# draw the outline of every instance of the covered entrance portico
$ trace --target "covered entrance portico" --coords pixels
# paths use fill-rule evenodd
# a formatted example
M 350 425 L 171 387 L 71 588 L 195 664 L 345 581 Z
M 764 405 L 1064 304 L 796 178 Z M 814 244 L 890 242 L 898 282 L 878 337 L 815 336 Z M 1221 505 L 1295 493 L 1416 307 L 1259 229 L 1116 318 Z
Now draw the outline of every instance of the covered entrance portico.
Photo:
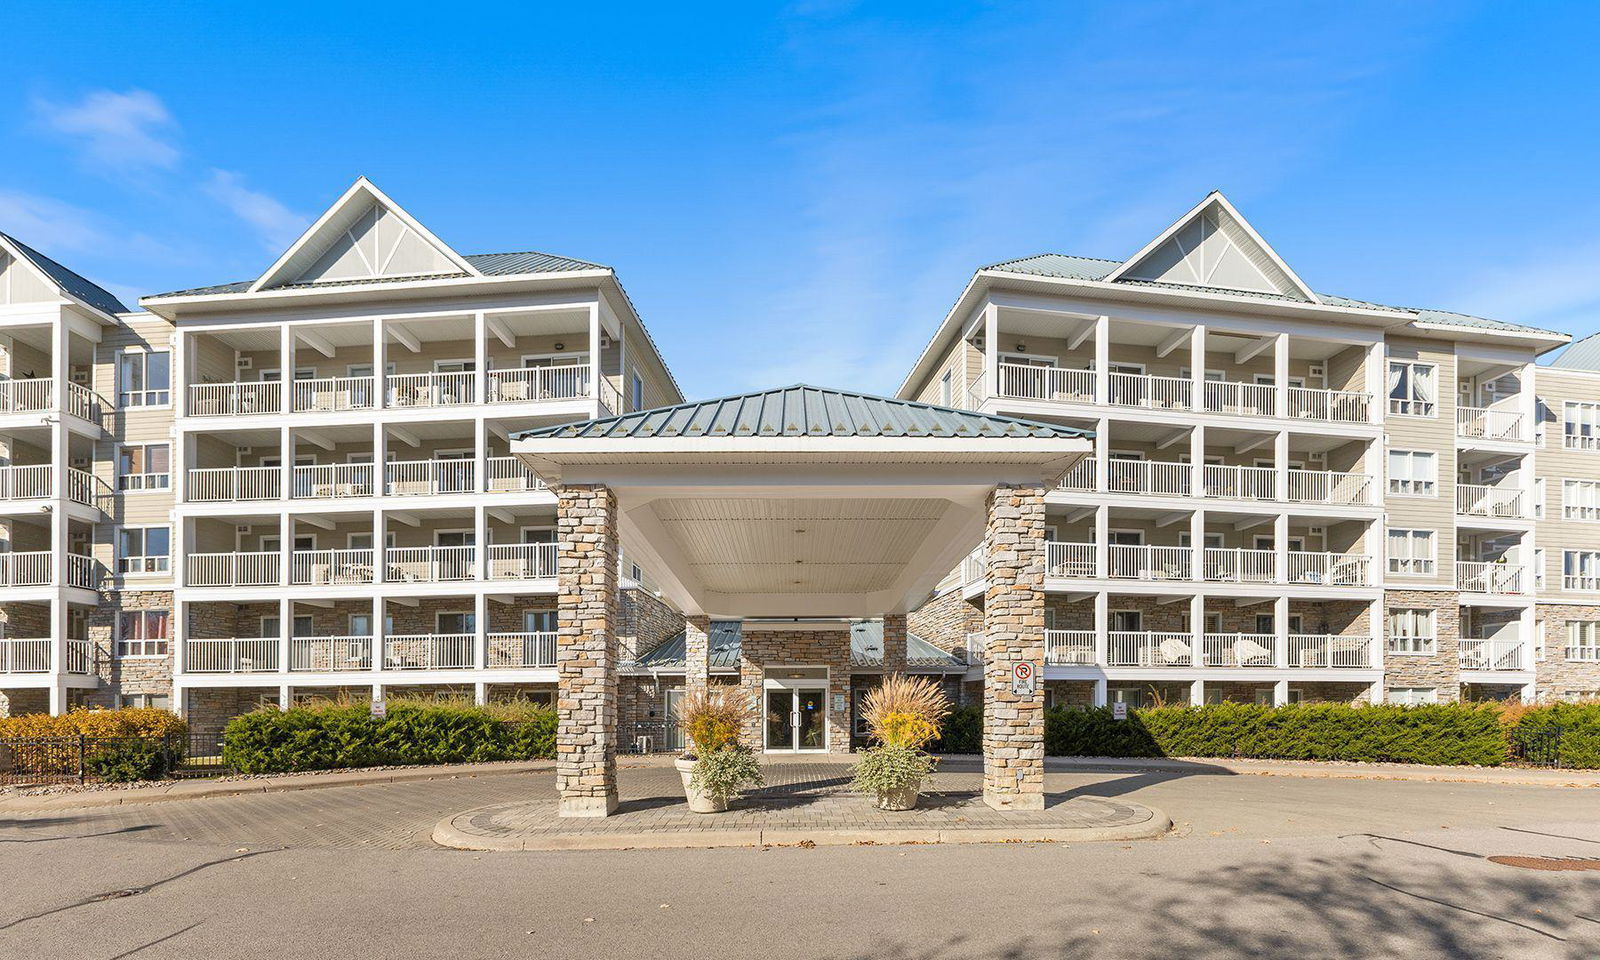
M 905 669 L 905 617 L 980 543 L 986 556 L 984 798 L 996 808 L 1038 809 L 1043 806 L 1043 687 L 1045 491 L 1091 447 L 1083 430 L 802 386 L 535 430 L 517 436 L 512 447 L 557 493 L 559 530 L 558 701 L 557 773 L 562 815 L 606 816 L 616 808 L 618 551 L 650 573 L 662 596 L 685 614 L 686 691 L 708 684 L 707 642 L 711 619 L 743 621 L 739 682 L 760 692 L 760 708 L 747 723 L 744 743 L 757 748 L 842 752 L 849 749 L 850 618 L 883 618 L 883 672 Z

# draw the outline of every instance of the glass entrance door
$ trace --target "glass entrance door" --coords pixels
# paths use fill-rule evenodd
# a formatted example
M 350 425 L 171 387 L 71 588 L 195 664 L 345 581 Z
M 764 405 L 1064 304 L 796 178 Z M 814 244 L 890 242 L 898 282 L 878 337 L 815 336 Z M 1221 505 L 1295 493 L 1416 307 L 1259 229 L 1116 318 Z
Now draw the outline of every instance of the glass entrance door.
M 827 691 L 822 687 L 769 689 L 765 691 L 765 750 L 770 751 L 823 751 L 827 749 L 826 710 Z

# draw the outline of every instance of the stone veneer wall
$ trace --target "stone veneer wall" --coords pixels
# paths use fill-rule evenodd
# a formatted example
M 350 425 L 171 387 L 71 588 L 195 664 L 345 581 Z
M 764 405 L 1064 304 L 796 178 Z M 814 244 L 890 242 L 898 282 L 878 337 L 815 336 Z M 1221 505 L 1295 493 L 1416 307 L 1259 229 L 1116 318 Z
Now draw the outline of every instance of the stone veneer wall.
M 1600 606 L 1567 604 L 1539 603 L 1536 607 L 1536 619 L 1545 625 L 1545 656 L 1536 663 L 1537 695 L 1540 700 L 1553 700 L 1592 694 L 1600 689 L 1600 662 L 1570 662 L 1566 660 L 1567 621 L 1600 621 Z
M 965 650 L 967 634 L 981 632 L 983 628 L 983 612 L 980 606 L 963 598 L 960 589 L 954 589 L 932 598 L 907 616 L 907 630 L 931 644 L 948 652 L 961 652 Z
M 742 685 L 754 704 L 744 725 L 743 738 L 746 744 L 757 750 L 762 748 L 765 711 L 763 681 L 767 667 L 824 666 L 828 668 L 827 722 L 828 726 L 828 752 L 833 753 L 848 753 L 850 749 L 851 686 L 850 637 L 848 630 L 789 630 L 779 631 L 751 630 L 746 623 L 741 640 L 740 676 Z M 834 710 L 835 701 L 842 694 L 845 710 Z
M 0 603 L 0 637 L 15 638 L 42 638 L 51 636 L 48 604 L 17 602 Z M 49 691 L 42 689 L 0 687 L 0 716 L 15 716 L 49 711 Z M 5 682 L 0 677 L 0 686 Z
M 606 816 L 617 808 L 616 761 L 618 730 L 617 675 L 620 608 L 617 563 L 619 545 L 616 494 L 605 485 L 568 485 L 557 488 L 558 542 L 562 544 L 558 564 L 558 632 L 559 722 L 556 747 L 559 812 L 566 816 Z
M 170 706 L 175 710 L 178 704 L 171 702 L 175 641 L 169 642 L 165 656 L 120 658 L 115 657 L 117 622 L 121 613 L 139 610 L 167 610 L 170 614 L 175 610 L 171 591 L 121 591 L 101 593 L 101 604 L 87 615 L 88 638 L 95 647 L 96 670 L 100 677 L 100 686 L 85 695 L 85 705 L 113 707 L 127 694 L 147 694 L 168 697 Z
M 622 589 L 619 635 L 619 654 L 623 661 L 635 659 L 640 653 L 649 651 L 684 629 L 684 616 L 650 592 L 636 588 Z
M 985 598 L 984 731 L 984 797 L 987 804 L 1000 809 L 1044 809 L 1044 565 L 1045 490 L 1042 485 L 1001 486 L 989 496 L 985 542 L 988 576 Z M 1029 663 L 1037 673 L 1032 694 L 1013 694 L 1011 681 L 1014 666 Z
M 1435 687 L 1439 702 L 1453 702 L 1459 699 L 1461 672 L 1459 668 L 1459 595 L 1453 591 L 1412 591 L 1390 590 L 1385 592 L 1383 632 L 1386 650 L 1389 638 L 1388 610 L 1402 608 L 1424 608 L 1435 610 L 1436 653 L 1431 656 L 1402 655 L 1384 652 L 1385 687 Z

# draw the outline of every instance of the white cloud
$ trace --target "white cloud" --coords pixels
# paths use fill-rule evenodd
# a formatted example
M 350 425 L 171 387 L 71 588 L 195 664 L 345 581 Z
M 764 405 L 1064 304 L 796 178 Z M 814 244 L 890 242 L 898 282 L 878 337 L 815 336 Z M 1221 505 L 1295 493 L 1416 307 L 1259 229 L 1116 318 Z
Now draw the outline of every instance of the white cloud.
M 0 229 L 29 245 L 42 251 L 55 250 L 77 251 L 89 249 L 105 241 L 106 233 L 97 223 L 97 217 L 88 211 L 50 198 L 16 191 L 0 191 Z
M 172 169 L 180 160 L 180 150 L 169 140 L 176 131 L 175 120 L 161 99 L 149 91 L 134 89 L 123 92 L 104 90 L 92 91 L 75 104 L 59 104 L 42 100 L 35 100 L 34 109 L 48 126 L 59 133 L 81 140 L 86 160 L 108 171 L 124 173 L 147 169 Z
M 310 219 L 290 210 L 270 195 L 246 187 L 241 176 L 234 172 L 216 169 L 204 185 L 205 192 L 258 231 L 264 243 L 271 249 L 281 250 L 298 238 Z

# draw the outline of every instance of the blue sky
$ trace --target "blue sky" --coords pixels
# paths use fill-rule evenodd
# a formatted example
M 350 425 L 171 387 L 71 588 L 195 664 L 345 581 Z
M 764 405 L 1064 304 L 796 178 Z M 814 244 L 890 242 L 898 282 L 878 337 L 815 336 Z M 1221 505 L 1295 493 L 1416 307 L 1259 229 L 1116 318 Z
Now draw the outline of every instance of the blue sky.
M 1600 57 L 1600 10 L 1587 3 L 848 3 L 385 5 L 10 1 L 6 15 L 8 62 L 0 80 L 0 226 L 125 296 L 252 277 L 359 174 L 366 174 L 462 253 L 539 249 L 614 265 L 691 397 L 800 381 L 892 392 L 975 267 L 1041 252 L 1126 257 L 1212 188 L 1222 189 L 1305 280 L 1320 290 L 1391 303 L 1442 307 L 1584 333 L 1600 330 Z

